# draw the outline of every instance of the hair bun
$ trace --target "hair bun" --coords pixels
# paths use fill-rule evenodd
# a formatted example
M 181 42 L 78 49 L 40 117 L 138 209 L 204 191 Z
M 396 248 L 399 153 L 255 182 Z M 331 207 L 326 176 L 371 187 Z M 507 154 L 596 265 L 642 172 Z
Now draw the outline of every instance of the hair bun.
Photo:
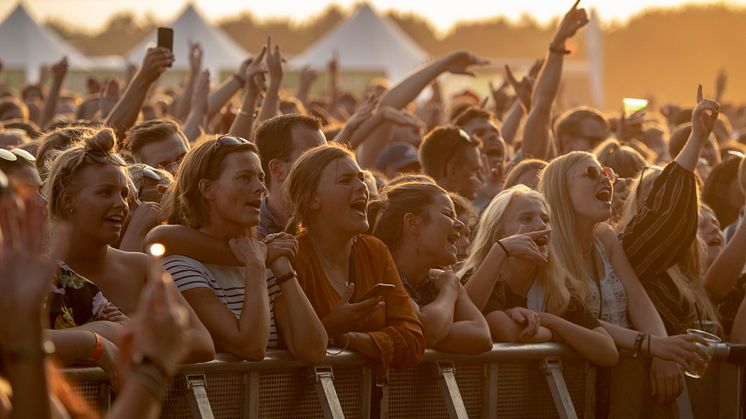
M 116 143 L 116 136 L 114 131 L 110 128 L 103 128 L 84 138 L 84 143 L 86 151 L 94 151 L 106 153 L 109 153 L 113 151 Z

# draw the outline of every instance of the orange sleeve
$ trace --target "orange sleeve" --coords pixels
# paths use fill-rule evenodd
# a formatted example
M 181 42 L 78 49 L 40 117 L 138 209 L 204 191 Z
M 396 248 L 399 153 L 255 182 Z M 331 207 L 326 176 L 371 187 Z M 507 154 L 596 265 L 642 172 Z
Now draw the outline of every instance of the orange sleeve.
M 385 245 L 377 239 L 370 237 L 365 237 L 372 240 L 366 244 L 370 245 L 371 257 L 370 262 L 377 265 L 379 269 L 369 269 L 368 272 L 377 272 L 381 276 L 377 278 L 371 278 L 376 282 L 384 282 L 394 284 L 397 288 L 385 296 L 385 326 L 381 329 L 368 333 L 374 341 L 380 352 L 380 357 L 379 361 L 385 370 L 389 367 L 402 368 L 414 367 L 419 363 L 426 347 L 426 343 L 420 322 L 409 297 L 401 282 L 394 261 Z

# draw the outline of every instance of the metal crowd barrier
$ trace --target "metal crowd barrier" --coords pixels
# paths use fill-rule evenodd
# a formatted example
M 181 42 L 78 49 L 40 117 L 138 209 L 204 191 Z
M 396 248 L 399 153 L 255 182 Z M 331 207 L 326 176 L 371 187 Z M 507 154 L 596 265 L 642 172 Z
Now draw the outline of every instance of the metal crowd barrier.
M 492 351 L 476 356 L 427 351 L 421 364 L 416 369 L 390 369 L 381 404 L 381 418 L 596 418 L 596 368 L 566 346 L 557 344 L 494 344 Z M 350 352 L 328 357 L 323 365 L 311 366 L 297 362 L 285 351 L 270 351 L 262 362 L 238 362 L 227 356 L 207 363 L 184 365 L 174 379 L 163 405 L 162 418 L 368 418 L 372 410 L 371 390 L 375 384 L 371 367 L 365 358 Z M 611 417 L 742 418 L 743 361 L 726 362 L 734 356 L 729 345 L 721 343 L 705 376 L 699 380 L 687 380 L 688 391 L 679 398 L 676 409 L 665 408 L 662 414 L 650 409 L 649 387 L 640 384 L 640 375 L 647 384 L 647 364 L 624 356 L 611 375 L 622 377 L 612 383 Z M 108 410 L 112 400 L 107 378 L 99 368 L 72 368 L 63 371 L 84 398 L 103 413 Z

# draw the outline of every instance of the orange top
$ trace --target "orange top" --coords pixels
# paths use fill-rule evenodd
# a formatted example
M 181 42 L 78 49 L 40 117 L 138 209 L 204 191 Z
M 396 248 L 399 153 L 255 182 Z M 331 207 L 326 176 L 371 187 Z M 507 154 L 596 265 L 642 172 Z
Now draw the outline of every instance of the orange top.
M 368 332 L 378 348 L 380 355 L 376 361 L 382 365 L 384 370 L 390 367 L 412 367 L 418 364 L 424 352 L 426 344 L 421 325 L 409 297 L 402 284 L 393 260 L 386 246 L 374 236 L 362 235 L 356 237 L 352 247 L 355 269 L 355 288 L 352 301 L 358 300 L 378 282 L 394 284 L 396 288 L 384 296 L 385 307 L 376 311 L 368 320 L 360 325 L 357 332 Z M 300 284 L 320 319 L 324 319 L 336 305 L 341 297 L 329 282 L 307 234 L 302 234 L 298 236 L 299 248 L 298 254 L 294 262 Z

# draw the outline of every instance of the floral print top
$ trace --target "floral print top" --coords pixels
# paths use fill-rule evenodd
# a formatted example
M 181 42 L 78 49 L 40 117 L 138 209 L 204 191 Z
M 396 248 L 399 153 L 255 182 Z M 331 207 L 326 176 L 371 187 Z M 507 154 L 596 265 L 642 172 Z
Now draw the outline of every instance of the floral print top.
M 49 311 L 50 329 L 62 329 L 79 326 L 98 319 L 102 311 L 109 302 L 94 283 L 75 272 L 62 261 L 58 261 L 59 269 L 57 273 L 52 291 L 48 297 L 47 304 Z

